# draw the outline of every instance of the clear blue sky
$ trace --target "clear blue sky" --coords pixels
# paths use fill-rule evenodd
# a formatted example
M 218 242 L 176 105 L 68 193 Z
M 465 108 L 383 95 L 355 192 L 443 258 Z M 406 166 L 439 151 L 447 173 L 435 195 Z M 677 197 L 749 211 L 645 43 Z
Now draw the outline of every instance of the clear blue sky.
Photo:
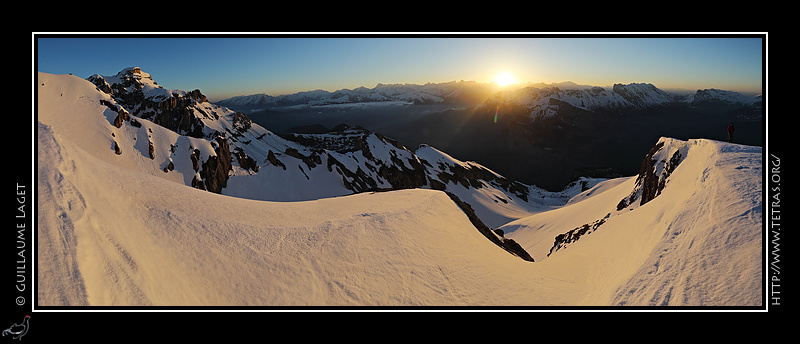
M 127 67 L 139 66 L 165 88 L 187 90 L 199 89 L 213 101 L 233 96 L 260 93 L 276 95 L 316 89 L 333 90 L 363 86 L 371 88 L 380 83 L 433 83 L 462 80 L 491 82 L 499 72 L 507 71 L 519 82 L 557 82 L 566 81 L 601 86 L 617 83 L 647 82 L 662 88 L 715 88 L 746 92 L 761 92 L 764 51 L 761 38 L 719 37 L 692 36 L 688 38 L 641 36 L 621 38 L 603 36 L 530 38 L 520 37 L 495 38 L 489 37 L 395 37 L 379 36 L 355 38 L 328 36 L 308 38 L 297 36 L 284 38 L 249 36 L 234 38 L 210 35 L 174 37 L 170 36 L 130 37 L 97 36 L 83 37 L 50 35 L 36 37 L 36 67 L 38 71 L 56 74 L 71 73 L 85 78 L 93 74 L 112 75 Z

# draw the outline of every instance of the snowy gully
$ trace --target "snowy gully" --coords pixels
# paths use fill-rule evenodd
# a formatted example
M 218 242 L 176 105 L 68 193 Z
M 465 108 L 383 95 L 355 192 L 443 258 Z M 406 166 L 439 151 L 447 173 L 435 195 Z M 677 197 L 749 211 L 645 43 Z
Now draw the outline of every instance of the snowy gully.
M 780 172 L 781 162 L 780 158 L 774 154 L 770 154 L 771 159 L 769 177 L 771 194 L 769 198 L 770 210 L 769 218 L 770 222 L 769 230 L 770 234 L 771 254 L 770 266 L 771 276 L 769 281 L 770 285 L 770 306 L 780 306 L 781 302 L 780 282 L 780 248 L 779 250 L 780 242 L 781 219 L 780 212 L 780 186 L 781 176 Z

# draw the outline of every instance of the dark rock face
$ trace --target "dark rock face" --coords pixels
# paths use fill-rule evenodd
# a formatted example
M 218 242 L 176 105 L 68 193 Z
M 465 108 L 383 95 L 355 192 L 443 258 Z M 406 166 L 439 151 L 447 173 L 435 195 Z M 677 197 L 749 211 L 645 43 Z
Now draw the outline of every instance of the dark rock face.
M 285 150 L 285 154 L 299 159 L 303 161 L 307 165 L 309 169 L 313 168 L 322 163 L 320 157 L 316 153 L 312 153 L 310 156 L 306 156 L 300 153 L 297 149 L 289 147 Z
M 205 187 L 205 190 L 216 193 L 220 193 L 223 188 L 227 186 L 227 181 L 229 176 L 229 172 L 232 168 L 231 161 L 231 154 L 227 139 L 219 135 L 215 138 L 218 145 L 215 150 L 216 156 L 211 156 L 202 164 L 202 168 L 199 172 Z
M 195 149 L 190 156 L 190 159 L 192 163 L 193 169 L 195 172 L 199 171 L 199 167 L 200 167 L 199 163 L 200 157 L 200 153 L 199 149 Z
M 246 170 L 251 170 L 254 172 L 258 172 L 259 168 L 255 160 L 251 157 L 246 154 L 241 148 L 238 147 L 234 149 L 234 154 L 240 166 L 241 167 Z
M 388 165 L 382 164 L 378 170 L 378 175 L 382 177 L 390 183 L 394 189 L 405 189 L 418 188 L 427 185 L 427 176 L 425 168 L 418 160 L 410 159 L 406 159 L 411 168 L 407 167 L 403 162 L 395 153 L 391 155 L 392 164 Z
M 342 163 L 329 153 L 327 156 L 327 168 L 329 172 L 333 172 L 335 166 L 335 171 L 341 175 L 344 187 L 357 193 L 376 190 L 377 186 L 377 182 L 373 179 L 366 175 L 364 171 L 359 167 L 355 172 L 351 171 Z
M 663 147 L 663 143 L 660 143 L 651 148 L 643 162 L 637 179 L 637 184 L 640 184 L 642 189 L 640 205 L 643 205 L 653 199 L 654 199 L 658 192 L 658 177 L 655 173 L 655 165 L 657 162 L 653 157 L 655 153 Z
M 148 98 L 142 91 L 144 85 L 141 80 L 142 71 L 138 68 L 129 68 L 117 74 L 118 81 L 110 85 L 102 76 L 94 75 L 86 79 L 91 82 L 100 90 L 111 95 L 118 103 L 131 110 L 133 114 L 141 118 L 148 119 L 157 124 L 181 134 L 193 137 L 203 137 L 203 132 L 204 125 L 198 116 L 198 112 L 202 115 L 206 115 L 192 106 L 197 103 L 207 102 L 207 98 L 197 89 L 183 94 L 175 93 L 168 97 L 156 97 Z M 119 128 L 123 120 L 128 120 L 127 113 L 120 114 L 114 124 Z
M 97 88 L 99 90 L 104 93 L 109 94 L 113 93 L 113 91 L 111 87 L 105 80 L 102 76 L 98 75 L 93 75 L 86 79 L 88 80 L 94 84 Z
M 478 230 L 482 234 L 493 243 L 510 253 L 532 263 L 534 260 L 521 246 L 512 239 L 506 238 L 503 237 L 502 231 L 493 230 L 484 224 L 475 213 L 471 206 L 467 203 L 460 200 L 457 196 L 449 192 L 445 192 L 464 212 L 472 223 Z
M 221 193 L 222 189 L 227 186 L 227 182 L 229 177 L 229 173 L 232 169 L 232 154 L 227 139 L 221 135 L 217 134 L 215 138 L 216 145 L 215 150 L 216 155 L 209 156 L 207 160 L 202 162 L 200 150 L 195 149 L 190 156 L 194 171 L 199 173 L 192 178 L 191 186 L 200 189 L 216 193 Z
M 204 125 L 200 119 L 196 116 L 190 108 L 184 107 L 162 107 L 161 110 L 153 114 L 139 115 L 143 118 L 152 120 L 154 123 L 181 134 L 188 136 L 200 138 L 204 136 L 203 131 Z
M 243 135 L 243 133 L 250 129 L 252 125 L 252 121 L 249 117 L 244 114 L 240 112 L 235 112 L 232 117 L 233 121 L 234 128 L 230 135 L 235 137 L 239 137 Z
M 456 164 L 444 163 L 439 160 L 434 167 L 432 163 L 420 158 L 421 163 L 429 175 L 429 181 L 431 188 L 439 190 L 445 190 L 448 183 L 459 184 L 468 188 L 481 188 L 489 184 L 502 189 L 513 194 L 523 200 L 528 201 L 530 188 L 523 184 L 506 178 L 478 165 L 473 165 L 467 166 Z
M 682 149 L 678 148 L 671 154 L 669 159 L 664 158 L 667 152 L 661 151 L 666 149 L 664 141 L 660 141 L 650 149 L 643 160 L 632 192 L 617 204 L 616 209 L 618 211 L 622 210 L 634 204 L 638 201 L 640 206 L 644 205 L 659 196 L 665 188 L 667 180 L 684 158 Z M 559 250 L 576 241 L 584 235 L 595 231 L 611 216 L 611 212 L 603 218 L 587 224 L 582 225 L 567 232 L 557 235 L 551 248 L 549 255 Z
M 104 105 L 113 111 L 117 112 L 118 115 L 114 118 L 113 124 L 115 127 L 120 128 L 124 122 L 131 120 L 128 112 L 123 108 L 116 105 L 111 102 L 104 100 L 100 100 L 100 104 Z
M 606 218 L 602 218 L 593 222 L 590 224 L 585 224 L 567 232 L 557 235 L 554 241 L 554 243 L 549 252 L 548 256 L 557 251 L 564 248 L 568 245 L 575 242 L 584 235 L 595 231 L 605 222 Z
M 617 206 L 617 210 L 622 210 L 635 202 L 637 197 L 639 197 L 639 205 L 643 205 L 654 199 L 660 195 L 666 184 L 667 179 L 684 158 L 680 149 L 676 150 L 671 156 L 669 160 L 663 161 L 659 161 L 654 157 L 660 150 L 664 149 L 664 142 L 660 142 L 652 147 L 643 160 L 636 181 L 634 189 L 629 196 L 621 200 Z M 663 170 L 657 175 L 656 167 L 659 163 L 663 164 Z
M 416 188 L 427 185 L 428 181 L 425 167 L 415 156 L 397 141 L 376 133 L 372 133 L 361 127 L 353 127 L 343 124 L 326 131 L 324 135 L 316 134 L 290 134 L 280 135 L 284 138 L 312 148 L 312 153 L 307 157 L 294 148 L 287 148 L 284 154 L 302 160 L 310 169 L 322 164 L 321 154 L 326 157 L 328 171 L 341 174 L 344 187 L 354 192 L 379 191 L 386 189 L 403 189 Z M 376 158 L 371 150 L 368 140 L 372 135 L 390 148 L 388 152 L 390 161 L 386 161 Z M 359 160 L 359 166 L 352 170 L 336 158 L 332 152 L 341 153 L 360 152 L 365 160 Z M 391 186 L 379 188 L 380 179 L 384 180 Z M 409 154 L 412 158 L 401 158 L 402 154 Z M 268 155 L 268 160 L 273 164 Z
M 271 164 L 276 166 L 280 166 L 285 170 L 286 170 L 286 166 L 278 159 L 277 158 L 272 150 L 269 150 L 267 158 L 267 161 Z

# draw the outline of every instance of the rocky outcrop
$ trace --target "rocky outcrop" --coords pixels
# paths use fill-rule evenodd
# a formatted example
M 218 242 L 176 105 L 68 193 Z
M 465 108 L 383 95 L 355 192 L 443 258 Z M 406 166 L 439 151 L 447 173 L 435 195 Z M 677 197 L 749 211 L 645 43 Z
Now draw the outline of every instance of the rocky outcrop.
M 320 156 L 314 153 L 308 156 L 302 154 L 295 148 L 290 147 L 285 150 L 285 154 L 299 159 L 303 161 L 307 165 L 309 169 L 313 168 L 322 163 Z
M 216 193 L 221 193 L 222 189 L 227 186 L 230 171 L 232 170 L 232 154 L 227 140 L 223 135 L 215 134 L 215 155 L 209 156 L 206 161 L 202 161 L 200 150 L 194 149 L 190 157 L 193 169 L 196 173 L 191 182 L 191 186 L 200 189 Z
M 215 150 L 216 155 L 210 157 L 203 163 L 199 172 L 203 182 L 205 190 L 216 193 L 220 193 L 223 188 L 227 186 L 227 182 L 231 168 L 232 170 L 231 159 L 231 154 L 227 139 L 222 136 L 217 135 L 215 139 L 217 143 Z
M 183 135 L 194 137 L 204 137 L 204 124 L 192 106 L 197 103 L 207 102 L 207 98 L 198 90 L 187 92 L 176 92 L 170 91 L 158 92 L 154 95 L 145 95 L 144 90 L 146 84 L 160 89 L 151 78 L 137 67 L 124 69 L 114 77 L 115 82 L 109 83 L 103 76 L 95 75 L 86 78 L 100 90 L 109 94 L 120 104 L 138 117 L 150 120 L 157 124 Z M 119 127 L 123 120 L 127 120 L 127 110 L 125 114 L 121 112 L 114 124 Z M 121 107 L 118 111 L 125 111 Z
M 685 156 L 685 150 L 681 147 L 665 146 L 666 141 L 662 139 L 654 146 L 649 151 L 643 160 L 632 192 L 618 203 L 617 210 L 621 210 L 634 204 L 638 200 L 638 205 L 644 205 L 659 196 L 665 187 L 669 177 Z
M 635 206 L 642 206 L 659 196 L 666 187 L 669 177 L 683 160 L 687 152 L 687 147 L 685 142 L 667 138 L 662 138 L 650 149 L 641 163 L 640 170 L 631 193 L 620 201 L 616 207 L 617 212 L 628 208 L 632 211 Z M 595 231 L 613 215 L 609 213 L 604 217 L 593 222 L 582 225 L 571 230 L 556 236 L 548 256 L 565 247 L 575 242 L 585 235 Z
M 234 137 L 239 137 L 243 135 L 247 131 L 251 128 L 252 124 L 252 120 L 244 114 L 240 112 L 236 112 L 232 115 L 233 129 L 230 133 Z
M 331 172 L 335 172 L 341 175 L 343 184 L 346 188 L 355 192 L 376 191 L 390 189 L 406 189 L 422 187 L 428 184 L 426 169 L 413 153 L 409 151 L 397 141 L 357 126 L 353 127 L 345 124 L 341 124 L 322 134 L 286 134 L 281 137 L 311 148 L 311 153 L 307 156 L 301 153 L 296 148 L 287 148 L 283 154 L 302 160 L 310 169 L 322 164 L 321 153 L 326 157 L 327 169 Z M 358 165 L 354 168 L 348 167 L 337 158 L 337 152 L 342 154 L 359 152 L 363 159 L 357 156 Z M 381 158 L 376 157 L 370 146 L 369 140 L 375 144 L 376 138 L 380 141 L 379 148 Z M 388 188 L 385 183 L 389 184 Z
M 280 166 L 285 170 L 286 170 L 286 166 L 278 159 L 272 150 L 269 150 L 268 153 L 267 157 L 267 161 L 271 164 L 275 166 Z
M 327 168 L 329 172 L 333 172 L 334 170 L 342 176 L 342 180 L 344 187 L 356 193 L 369 191 L 377 189 L 377 182 L 372 178 L 366 175 L 366 174 L 360 167 L 354 172 L 349 170 L 344 164 L 339 161 L 332 155 L 328 153 L 327 158 Z
M 574 243 L 584 235 L 596 231 L 606 220 L 611 214 L 607 214 L 604 218 L 595 221 L 589 224 L 585 224 L 575 228 L 565 233 L 560 234 L 556 236 L 554 243 L 549 252 L 548 256 L 559 250 L 564 248 L 570 244 Z
M 192 163 L 193 170 L 198 173 L 200 166 L 200 153 L 199 149 L 194 149 L 190 156 L 190 159 Z
M 420 158 L 421 163 L 426 166 L 431 178 L 429 180 L 431 188 L 443 191 L 448 183 L 460 184 L 464 187 L 471 188 L 480 188 L 485 186 L 484 183 L 489 183 L 513 194 L 523 200 L 528 202 L 530 188 L 522 183 L 510 180 L 476 164 L 453 164 L 440 161 L 434 162 L 435 166 L 430 162 Z
M 657 162 L 654 158 L 655 153 L 663 147 L 663 142 L 660 142 L 651 148 L 642 162 L 639 173 L 636 180 L 635 189 L 628 197 L 620 201 L 617 206 L 617 210 L 621 210 L 634 202 L 637 197 L 641 198 L 640 205 L 643 205 L 654 198 L 657 192 L 658 180 L 658 176 L 655 175 L 655 166 Z
M 240 148 L 236 147 L 233 153 L 237 159 L 239 166 L 248 171 L 258 172 L 259 168 L 256 162 L 253 158 L 249 156 Z
M 184 107 L 166 107 L 152 114 L 139 115 L 143 118 L 149 119 L 155 123 L 180 134 L 196 138 L 204 137 L 204 125 L 200 119 L 193 112 L 190 108 Z
M 120 128 L 124 122 L 132 120 L 129 114 L 124 108 L 109 101 L 104 100 L 100 100 L 101 104 L 106 106 L 111 110 L 117 113 L 117 115 L 113 121 L 113 125 L 118 128 Z
M 512 239 L 503 237 L 503 230 L 493 230 L 484 224 L 476 214 L 471 206 L 467 203 L 459 199 L 455 194 L 444 191 L 453 201 L 457 205 L 462 209 L 476 229 L 488 239 L 495 244 L 510 253 L 532 263 L 534 260 L 519 244 Z

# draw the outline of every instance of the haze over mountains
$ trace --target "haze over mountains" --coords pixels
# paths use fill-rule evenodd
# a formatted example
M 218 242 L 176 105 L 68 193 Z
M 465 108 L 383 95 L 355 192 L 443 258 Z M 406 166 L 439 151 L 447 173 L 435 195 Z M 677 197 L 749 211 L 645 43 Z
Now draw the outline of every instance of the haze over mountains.
M 302 131 L 276 133 L 258 123 L 255 113 L 247 114 L 209 103 L 201 91 L 170 90 L 157 84 L 151 75 L 134 66 L 112 76 L 37 75 L 37 295 L 39 306 L 113 305 L 214 306 L 502 306 L 672 305 L 758 307 L 763 304 L 761 247 L 762 235 L 762 148 L 710 139 L 659 137 L 648 142 L 630 132 L 617 131 L 619 146 L 599 146 L 615 153 L 579 153 L 575 147 L 598 147 L 589 129 L 641 124 L 687 104 L 667 100 L 652 85 L 636 84 L 580 91 L 525 89 L 491 97 L 468 108 L 440 111 L 438 106 L 452 106 L 452 102 L 429 103 L 437 98 L 469 103 L 475 100 L 473 84 L 456 93 L 441 85 L 429 85 L 425 96 L 415 93 L 416 86 L 380 87 L 386 99 L 378 102 L 367 88 L 346 96 L 351 102 L 282 105 L 305 110 L 261 115 L 328 115 L 344 109 L 342 119 L 390 108 L 422 110 L 407 117 L 392 117 L 397 133 L 421 124 L 407 137 L 428 140 L 420 146 L 354 122 Z M 465 160 L 436 145 L 440 142 L 511 162 L 507 166 L 551 168 L 594 155 L 606 157 L 630 154 L 637 172 L 615 178 L 571 177 L 565 188 L 554 191 L 513 178 L 480 160 Z M 568 159 L 530 159 L 529 147 L 537 147 L 536 154 L 571 152 Z M 591 108 L 601 97 L 618 108 Z M 644 106 L 622 116 L 617 112 L 631 104 Z M 753 113 L 733 111 L 742 124 Z M 728 118 L 732 111 L 722 111 L 714 119 Z M 597 169 L 616 164 L 612 158 Z
M 262 94 L 234 97 L 216 103 L 245 113 L 256 122 L 276 133 L 324 131 L 341 123 L 361 126 L 396 139 L 409 147 L 430 144 L 461 160 L 477 161 L 510 178 L 555 191 L 583 176 L 612 177 L 636 173 L 641 153 L 628 148 L 650 144 L 662 136 L 687 139 L 701 137 L 726 141 L 726 126 L 732 122 L 737 125 L 736 142 L 752 145 L 763 145 L 762 95 L 747 95 L 730 91 L 711 89 L 675 93 L 662 90 L 651 84 L 618 84 L 608 87 L 579 85 L 568 82 L 550 85 L 538 84 L 502 89 L 494 83 L 459 82 L 420 85 L 404 84 L 400 85 L 382 84 L 371 89 L 363 87 L 330 92 L 321 90 L 278 96 Z

